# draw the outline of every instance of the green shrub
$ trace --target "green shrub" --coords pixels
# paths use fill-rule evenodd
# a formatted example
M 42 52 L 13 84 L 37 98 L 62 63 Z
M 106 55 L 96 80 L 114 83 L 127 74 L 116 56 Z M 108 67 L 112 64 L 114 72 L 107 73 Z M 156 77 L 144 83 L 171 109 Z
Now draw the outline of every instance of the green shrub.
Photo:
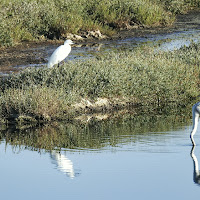
M 59 67 L 49 68 L 45 67 L 41 68 L 29 68 L 22 71 L 18 74 L 14 74 L 7 78 L 0 80 L 0 118 L 5 119 L 12 117 L 13 115 L 22 116 L 32 116 L 36 119 L 47 120 L 68 118 L 68 116 L 73 115 L 74 109 L 72 105 L 80 102 L 82 98 L 87 99 L 92 102 L 99 98 L 106 98 L 113 102 L 118 103 L 117 99 L 132 103 L 139 103 L 143 105 L 165 106 L 171 102 L 177 105 L 186 105 L 199 95 L 199 67 L 200 57 L 198 53 L 200 48 L 200 44 L 193 44 L 189 47 L 185 47 L 179 50 L 168 52 L 159 52 L 152 48 L 146 47 L 132 51 L 119 52 L 117 53 L 112 52 L 103 56 L 82 61 L 69 62 Z
M 110 1 L 102 0 L 69 0 L 65 1 L 57 0 L 26 0 L 22 1 L 2 0 L 0 6 L 0 46 L 9 46 L 25 40 L 31 41 L 40 39 L 41 36 L 51 39 L 65 37 L 67 33 L 79 33 L 85 31 L 99 29 L 105 34 L 113 34 L 113 29 L 125 28 L 132 23 L 142 24 L 151 26 L 163 24 L 168 25 L 174 21 L 174 17 L 170 12 L 166 12 L 162 3 L 148 0 L 140 0 L 136 1 L 128 0 L 114 0 Z
M 175 14 L 183 14 L 192 9 L 196 8 L 200 8 L 200 1 L 198 0 L 154 0 L 158 3 L 160 3 L 164 5 L 165 9 Z
M 45 87 L 33 87 L 35 88 L 23 89 L 8 89 L 4 95 L 0 97 L 0 108 L 1 117 L 6 118 L 18 118 L 22 120 L 23 118 L 23 120 L 28 117 L 29 117 L 33 120 L 39 120 L 48 121 L 61 118 L 65 115 L 67 119 L 66 115 L 69 105 L 67 105 L 66 100 L 68 99 L 66 94 L 61 90 L 55 90 L 51 88 Z

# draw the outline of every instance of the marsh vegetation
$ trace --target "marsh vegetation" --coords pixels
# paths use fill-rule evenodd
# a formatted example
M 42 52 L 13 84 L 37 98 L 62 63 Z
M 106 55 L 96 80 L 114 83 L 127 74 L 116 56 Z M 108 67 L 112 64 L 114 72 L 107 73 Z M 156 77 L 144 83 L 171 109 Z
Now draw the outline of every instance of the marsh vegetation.
M 28 0 L 22 1 L 18 0 L 14 1 L 10 0 L 2 0 L 0 6 L 0 46 L 11 46 L 23 41 L 31 41 L 49 39 L 59 39 L 67 36 L 68 33 L 81 34 L 87 31 L 95 30 L 99 30 L 104 34 L 110 36 L 120 29 L 126 29 L 135 26 L 169 26 L 174 22 L 176 14 L 188 12 L 186 11 L 200 7 L 199 1 L 175 0 L 139 0 L 135 1 L 129 0 L 114 0 L 110 1 L 102 0 L 67 0 L 63 1 L 59 0 Z
M 164 107 L 170 103 L 172 103 L 177 106 L 184 106 L 191 102 L 199 96 L 199 66 L 200 58 L 199 53 L 200 44 L 192 44 L 188 47 L 184 47 L 170 52 L 158 51 L 151 47 L 146 46 L 132 50 L 122 51 L 117 53 L 111 52 L 105 55 L 97 56 L 94 58 L 78 61 L 68 62 L 59 67 L 55 67 L 50 69 L 46 67 L 34 68 L 28 68 L 22 71 L 18 74 L 14 74 L 0 81 L 0 115 L 1 121 L 17 120 L 20 123 L 25 123 L 36 122 L 39 120 L 44 121 L 72 119 L 84 113 L 90 113 L 106 111 L 121 108 L 140 105 L 154 107 Z

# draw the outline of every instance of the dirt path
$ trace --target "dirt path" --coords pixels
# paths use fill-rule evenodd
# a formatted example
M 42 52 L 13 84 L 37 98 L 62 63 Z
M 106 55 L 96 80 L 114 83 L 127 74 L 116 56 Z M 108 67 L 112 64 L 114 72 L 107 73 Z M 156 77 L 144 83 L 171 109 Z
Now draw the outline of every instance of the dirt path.
M 22 69 L 20 66 L 30 64 L 39 64 L 46 63 L 48 56 L 45 47 L 53 45 L 57 45 L 64 42 L 62 41 L 44 41 L 42 42 L 35 42 L 23 43 L 17 46 L 9 48 L 5 48 L 0 50 L 0 76 L 3 75 L 8 74 L 11 72 L 16 72 Z M 112 40 L 116 40 L 134 37 L 144 36 L 148 34 L 160 34 L 169 32 L 180 31 L 191 29 L 200 29 L 200 12 L 194 11 L 185 15 L 181 15 L 177 16 L 177 20 L 172 27 L 164 27 L 150 28 L 146 27 L 121 31 L 110 39 Z M 96 43 L 100 41 L 94 40 L 89 42 Z M 84 43 L 84 42 L 77 42 L 80 43 Z M 85 41 L 85 43 L 88 42 L 89 41 Z

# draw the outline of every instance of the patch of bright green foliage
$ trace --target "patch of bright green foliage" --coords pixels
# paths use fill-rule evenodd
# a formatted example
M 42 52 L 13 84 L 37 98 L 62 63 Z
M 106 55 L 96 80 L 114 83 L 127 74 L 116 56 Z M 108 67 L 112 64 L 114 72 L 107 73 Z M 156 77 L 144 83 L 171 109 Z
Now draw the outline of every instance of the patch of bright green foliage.
M 45 67 L 41 68 L 28 68 L 22 71 L 18 74 L 14 74 L 0 81 L 0 115 L 1 121 L 11 118 L 24 119 L 30 121 L 30 117 L 34 120 L 42 119 L 46 121 L 60 119 L 68 119 L 75 115 L 73 104 L 80 102 L 82 98 L 94 101 L 98 98 L 106 98 L 113 102 L 117 103 L 117 99 L 124 99 L 133 104 L 137 103 L 150 106 L 166 106 L 170 101 L 178 105 L 185 105 L 195 98 L 199 95 L 199 71 L 200 55 L 199 57 L 200 44 L 193 44 L 189 47 L 183 47 L 182 49 L 169 52 L 157 51 L 153 48 L 147 47 L 139 48 L 132 51 L 125 51 L 116 53 L 112 52 L 106 55 L 82 61 L 69 62 L 59 67 L 49 68 Z
M 196 1 L 178 0 L 163 0 L 165 1 L 157 0 L 113 0 L 109 1 L 105 0 L 22 0 L 1 0 L 0 7 L 0 46 L 10 46 L 22 41 L 30 41 L 37 40 L 45 37 L 51 39 L 64 37 L 68 33 L 80 33 L 86 31 L 99 29 L 103 34 L 112 35 L 114 31 L 127 25 L 135 23 L 151 26 L 160 25 L 167 25 L 172 24 L 175 19 L 174 14 L 183 12 L 188 10 L 192 7 L 199 7 L 199 3 L 190 3 Z

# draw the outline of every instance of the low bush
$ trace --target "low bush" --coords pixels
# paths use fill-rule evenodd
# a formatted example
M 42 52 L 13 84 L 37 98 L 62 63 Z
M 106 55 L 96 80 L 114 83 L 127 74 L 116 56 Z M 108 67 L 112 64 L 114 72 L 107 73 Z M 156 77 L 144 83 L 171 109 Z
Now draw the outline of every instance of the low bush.
M 116 53 L 113 52 L 103 56 L 82 61 L 69 62 L 59 67 L 49 68 L 45 67 L 41 68 L 29 68 L 22 71 L 18 74 L 14 74 L 7 78 L 0 81 L 0 118 L 5 119 L 11 118 L 17 116 L 32 116 L 36 119 L 40 119 L 47 120 L 68 118 L 74 111 L 73 104 L 80 102 L 82 98 L 94 101 L 99 98 L 107 98 L 111 102 L 117 103 L 116 99 L 124 99 L 124 101 L 135 104 L 136 103 L 151 106 L 164 106 L 172 102 L 177 105 L 186 105 L 199 95 L 199 68 L 200 58 L 199 53 L 200 44 L 193 44 L 189 47 L 183 47 L 182 49 L 169 52 L 159 52 L 152 48 L 146 47 L 132 51 L 128 51 Z
M 65 37 L 67 33 L 78 33 L 90 30 L 100 29 L 103 34 L 109 35 L 115 33 L 112 31 L 121 28 L 126 28 L 128 25 L 136 23 L 150 26 L 161 25 L 170 25 L 175 19 L 172 13 L 165 10 L 165 7 L 159 1 L 141 0 L 134 1 L 130 0 L 114 0 L 110 1 L 102 0 L 65 0 L 67 1 L 59 0 L 26 0 L 22 1 L 2 0 L 0 6 L 0 46 L 10 46 L 22 41 L 28 41 L 37 40 L 45 37 L 51 39 Z

